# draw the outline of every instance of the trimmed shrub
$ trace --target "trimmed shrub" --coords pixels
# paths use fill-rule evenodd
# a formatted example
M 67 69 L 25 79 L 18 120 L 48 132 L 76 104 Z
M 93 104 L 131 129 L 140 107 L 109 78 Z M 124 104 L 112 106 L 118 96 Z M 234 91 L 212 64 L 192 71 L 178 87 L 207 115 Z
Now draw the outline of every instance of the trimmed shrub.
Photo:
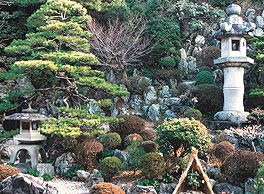
M 120 145 L 122 141 L 119 134 L 117 133 L 109 133 L 103 138 L 102 142 L 104 146 L 109 148 L 111 150 L 115 149 L 118 145 Z
M 192 118 L 196 120 L 201 120 L 202 118 L 202 112 L 201 114 L 200 110 L 192 108 L 190 109 L 185 110 L 184 115 L 184 117 L 186 117 L 190 119 L 192 119 Z
M 100 169 L 102 173 L 102 174 L 106 181 L 110 181 L 110 180 L 113 176 L 117 175 L 122 166 L 122 164 L 121 160 L 114 156 L 112 157 L 107 157 L 103 159 L 100 165 Z
M 187 118 L 177 118 L 170 121 L 170 122 L 166 121 L 161 125 L 156 128 L 158 138 L 157 141 L 160 146 L 161 151 L 166 154 L 171 154 L 173 151 L 176 157 L 182 157 L 186 155 L 191 152 L 191 147 L 195 147 L 200 153 L 204 152 L 209 144 L 210 140 L 208 136 L 207 128 L 199 121 L 193 119 L 191 120 Z
M 141 174 L 147 178 L 147 179 L 152 180 L 155 178 L 156 179 L 160 180 L 165 173 L 165 171 L 166 167 L 164 159 L 160 154 L 156 153 L 148 153 L 144 155 L 142 159 L 142 170 Z
M 175 60 L 173 58 L 169 57 L 164 57 L 160 59 L 159 62 L 159 66 L 164 67 L 174 67 L 176 64 Z
M 143 139 L 145 141 L 155 141 L 157 139 L 156 132 L 155 130 L 149 129 L 146 129 L 142 130 L 139 134 Z
M 90 192 L 90 194 L 125 194 L 125 191 L 124 191 L 118 186 L 111 183 L 109 183 L 103 182 L 105 183 L 100 183 L 95 185 L 91 187 Z
M 246 107 L 249 109 L 260 107 L 262 109 L 264 109 L 264 89 L 261 89 L 257 88 L 255 89 L 251 89 L 247 99 L 246 102 Z
M 208 46 L 208 47 L 203 49 L 202 52 L 198 52 L 200 53 L 195 56 L 196 57 L 198 66 L 201 67 L 206 66 L 211 68 L 212 70 L 215 66 L 214 63 L 214 59 L 216 59 L 220 57 L 221 55 L 221 51 L 218 47 L 214 46 Z
M 179 83 L 177 86 L 177 91 L 178 95 L 182 95 L 182 94 L 186 93 L 189 88 L 189 86 L 184 83 Z
M 133 77 L 129 77 L 127 82 L 128 90 L 132 94 L 137 94 L 142 95 L 145 90 L 146 90 L 149 85 L 150 87 L 150 83 L 148 79 L 144 77 L 140 76 L 131 76 Z
M 134 133 L 138 133 L 144 129 L 145 125 L 144 121 L 138 117 L 133 115 L 122 115 L 117 117 L 117 118 L 121 118 L 125 120 L 117 123 L 111 122 L 110 121 L 109 127 L 110 125 L 110 130 L 111 132 L 115 132 L 119 134 L 122 140 L 123 140 L 129 135 Z
M 172 70 L 158 69 L 156 70 L 154 70 L 152 74 L 153 79 L 162 80 L 164 80 L 168 85 L 170 82 L 170 78 L 174 78 L 175 79 L 179 82 L 181 82 L 183 78 L 181 70 L 177 69 Z
M 196 75 L 196 85 L 207 84 L 215 85 L 213 76 L 212 75 L 209 71 L 203 71 L 199 73 Z
M 237 181 L 240 182 L 244 182 L 250 177 L 255 177 L 261 165 L 259 163 L 260 161 L 264 161 L 264 155 L 258 152 L 244 151 L 237 151 L 239 152 L 235 152 L 227 158 L 223 164 L 221 169 L 225 176 L 232 177 Z
M 125 147 L 131 146 L 133 143 L 138 142 L 140 144 L 142 141 L 143 143 L 143 140 L 141 136 L 135 133 L 133 134 L 128 135 L 125 139 L 124 142 Z
M 227 141 L 223 141 L 225 142 L 222 142 L 218 144 L 214 145 L 214 153 L 215 157 L 219 159 L 221 163 L 222 162 L 223 163 L 228 157 L 229 156 L 235 151 L 235 147 L 229 142 Z
M 82 165 L 80 166 L 87 167 L 91 167 L 95 164 L 96 160 L 96 158 L 97 154 L 103 151 L 103 145 L 101 143 L 97 142 L 90 141 L 88 142 L 84 142 L 80 148 L 79 152 L 80 153 L 76 155 L 77 159 L 77 161 Z
M 143 148 L 143 149 L 146 153 L 155 152 L 157 151 L 158 147 L 156 143 L 152 141 L 146 141 L 144 142 L 139 146 Z
M 201 84 L 203 85 L 199 85 L 192 88 L 190 92 L 191 92 L 191 99 L 195 97 L 197 97 L 198 103 L 197 101 L 196 106 L 202 113 L 203 114 L 209 115 L 213 115 L 217 112 L 223 109 L 223 99 L 224 101 L 223 94 L 223 90 L 215 86 L 208 84 Z
M 10 165 L 8 165 L 0 164 L 0 182 L 7 178 L 7 177 L 15 175 L 19 173 L 21 173 L 21 171 L 17 168 Z

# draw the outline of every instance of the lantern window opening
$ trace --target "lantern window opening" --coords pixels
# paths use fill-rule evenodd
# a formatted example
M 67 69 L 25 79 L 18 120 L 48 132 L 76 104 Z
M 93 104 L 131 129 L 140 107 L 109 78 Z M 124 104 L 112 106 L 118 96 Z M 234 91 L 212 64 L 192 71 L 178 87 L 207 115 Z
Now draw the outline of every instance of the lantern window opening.
M 232 51 L 240 51 L 240 41 L 238 40 L 232 40 Z
M 32 130 L 38 130 L 39 126 L 38 128 L 38 122 L 36 121 L 32 121 Z
M 30 133 L 31 126 L 31 122 L 29 121 L 21 121 L 20 124 L 20 132 L 23 133 Z

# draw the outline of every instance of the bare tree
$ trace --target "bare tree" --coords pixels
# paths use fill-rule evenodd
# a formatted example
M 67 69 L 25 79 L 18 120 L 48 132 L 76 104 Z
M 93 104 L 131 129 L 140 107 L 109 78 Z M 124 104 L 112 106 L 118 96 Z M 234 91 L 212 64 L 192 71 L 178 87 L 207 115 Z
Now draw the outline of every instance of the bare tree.
M 100 24 L 94 20 L 87 24 L 87 28 L 93 35 L 90 39 L 91 52 L 96 55 L 102 64 L 109 66 L 113 68 L 122 72 L 123 78 L 126 86 L 127 84 L 127 79 L 126 66 L 140 61 L 140 58 L 150 53 L 156 44 L 152 42 L 153 38 L 145 38 L 144 36 L 146 29 L 146 21 L 144 21 L 138 17 L 131 17 L 126 23 L 121 23 L 118 18 L 114 21 L 108 21 L 108 25 L 107 27 Z

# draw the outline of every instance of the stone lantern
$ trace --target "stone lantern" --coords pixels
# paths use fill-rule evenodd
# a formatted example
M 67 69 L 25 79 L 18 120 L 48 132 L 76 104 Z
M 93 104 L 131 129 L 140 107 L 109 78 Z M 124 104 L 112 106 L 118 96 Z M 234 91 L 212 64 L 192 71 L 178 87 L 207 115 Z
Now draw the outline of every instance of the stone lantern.
M 14 163 L 17 156 L 19 152 L 20 163 L 26 163 L 26 160 L 27 152 L 30 152 L 32 170 L 33 168 L 35 171 L 38 163 L 38 154 L 40 153 L 42 161 L 42 162 L 46 162 L 47 158 L 46 157 L 45 151 L 43 146 L 42 143 L 47 138 L 43 135 L 41 135 L 39 131 L 40 127 L 40 120 L 46 120 L 50 118 L 46 116 L 41 114 L 37 114 L 37 110 L 35 110 L 30 107 L 27 109 L 22 110 L 22 113 L 16 113 L 5 117 L 6 120 L 19 120 L 20 122 L 20 132 L 18 135 L 14 136 L 14 140 L 16 140 L 21 143 L 16 145 L 13 151 L 10 159 L 10 163 Z
M 252 33 L 255 29 L 255 24 L 251 22 L 243 22 L 242 18 L 239 16 L 241 12 L 241 7 L 237 5 L 233 4 L 226 7 L 226 12 L 228 16 L 223 23 L 220 24 L 220 29 L 212 35 L 221 41 L 221 57 L 213 61 L 215 64 L 223 68 L 224 76 L 224 84 L 223 88 L 224 98 L 224 102 L 223 111 L 217 112 L 215 115 L 215 120 L 225 121 L 229 121 L 237 123 L 241 123 L 245 122 L 247 117 L 249 113 L 244 111 L 244 105 L 243 101 L 244 93 L 244 69 L 250 65 L 254 63 L 254 60 L 246 56 L 246 39 L 253 37 L 253 33 Z

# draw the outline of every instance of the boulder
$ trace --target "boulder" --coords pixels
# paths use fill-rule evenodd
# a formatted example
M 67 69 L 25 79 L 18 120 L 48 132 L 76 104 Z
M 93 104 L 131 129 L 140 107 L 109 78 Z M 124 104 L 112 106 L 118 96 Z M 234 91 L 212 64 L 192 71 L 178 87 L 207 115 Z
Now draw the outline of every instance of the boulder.
M 114 156 L 120 159 L 123 164 L 127 159 L 128 155 L 128 152 L 124 151 L 121 151 L 117 149 L 115 149 L 115 151 Z
M 96 184 L 98 184 L 102 182 L 104 182 L 104 180 L 102 176 L 97 169 L 94 169 L 89 177 L 88 184 L 89 187 L 91 187 Z
M 245 183 L 245 194 L 258 194 L 258 192 L 255 188 L 254 185 L 254 180 L 252 178 L 248 178 L 248 179 Z
M 160 189 L 159 194 L 169 194 L 173 193 L 173 192 L 175 189 L 178 183 L 169 183 L 171 184 L 160 183 Z
M 56 159 L 55 165 L 56 169 L 56 173 L 62 176 L 64 176 L 67 171 L 70 167 L 74 165 L 74 157 L 73 159 L 74 154 L 72 153 L 65 153 L 63 154 L 59 157 Z
M 214 186 L 214 189 L 215 193 L 224 193 L 222 192 L 228 193 L 239 194 L 243 194 L 243 189 L 239 187 L 233 186 L 227 183 L 221 183 L 219 184 Z
M 144 95 L 144 100 L 146 105 L 150 105 L 151 103 L 151 101 L 153 101 L 157 99 L 157 93 L 154 87 L 153 86 L 149 86 L 144 92 L 143 97 Z
M 264 26 L 264 21 L 262 17 L 261 16 L 257 16 L 256 19 L 256 27 L 259 28 L 263 28 Z
M 131 190 L 131 194 L 140 194 L 144 193 L 151 194 L 157 194 L 157 193 L 153 186 L 147 186 L 137 185 Z
M 187 57 L 186 50 L 183 48 L 181 48 L 180 51 L 181 56 L 181 60 L 186 61 Z
M 221 171 L 220 167 L 218 167 L 214 165 L 209 164 L 207 168 L 207 173 L 208 177 L 213 179 L 218 180 L 220 177 L 221 179 Z
M 147 118 L 148 120 L 153 122 L 158 121 L 160 116 L 161 116 L 160 113 L 160 108 L 159 104 L 152 104 L 149 109 L 147 116 Z
M 130 107 L 135 110 L 141 110 L 142 104 L 143 106 L 143 101 L 141 96 L 139 95 L 131 95 L 130 100 Z
M 196 58 L 195 58 L 191 56 L 187 57 L 188 69 L 188 73 L 190 74 L 199 72 L 198 71 L 196 63 Z
M 24 77 L 20 78 L 20 77 L 16 79 L 17 84 L 16 85 L 14 88 L 15 91 L 23 92 L 31 90 L 35 90 L 35 89 L 31 82 L 27 77 Z M 27 93 L 23 94 L 23 97 L 25 98 L 29 98 L 33 93 Z
M 104 124 L 99 124 L 101 125 L 97 126 L 97 128 L 105 131 L 106 132 L 110 132 L 110 128 L 108 123 L 102 123 Z
M 51 115 L 57 115 L 58 113 L 57 107 L 50 101 L 47 101 L 46 106 L 47 110 L 49 111 Z
M 0 183 L 0 194 L 41 194 L 39 193 L 48 194 L 57 194 L 58 192 L 57 188 L 54 187 L 43 181 L 43 179 L 26 174 L 19 173 L 19 174 L 9 177 L 4 180 Z
M 52 166 L 52 163 L 38 163 L 37 167 L 37 171 L 40 172 L 39 176 L 41 177 L 46 173 L 50 175 L 50 176 L 54 176 L 55 174 L 54 166 Z
M 186 61 L 182 60 L 181 60 L 178 66 L 178 70 L 179 68 L 183 73 L 184 74 L 188 74 L 188 63 Z
M 200 47 L 201 47 L 205 44 L 205 40 L 204 36 L 198 35 L 197 35 L 195 39 L 195 44 L 199 46 Z
M 171 96 L 170 91 L 170 90 L 169 86 L 165 85 L 165 87 L 164 85 L 161 91 L 160 90 L 160 95 L 163 97 L 170 97 Z
M 1 154 L 1 158 L 6 159 L 10 159 L 12 152 L 14 148 L 14 145 L 7 145 L 7 147 L 6 145 L 0 153 Z
M 260 84 L 264 85 L 264 71 L 260 71 L 259 73 L 258 80 Z
M 91 103 L 87 104 L 87 106 L 89 109 L 88 110 L 90 114 L 93 114 L 100 111 L 101 110 L 100 107 L 94 105 L 93 103 L 97 102 L 95 101 L 97 100 L 91 99 Z
M 90 177 L 91 174 L 90 173 L 83 170 L 78 170 L 77 172 L 77 176 L 79 180 L 84 181 L 88 181 Z
M 168 120 L 171 120 L 177 117 L 177 116 L 174 112 L 170 110 L 166 110 L 164 114 Z

